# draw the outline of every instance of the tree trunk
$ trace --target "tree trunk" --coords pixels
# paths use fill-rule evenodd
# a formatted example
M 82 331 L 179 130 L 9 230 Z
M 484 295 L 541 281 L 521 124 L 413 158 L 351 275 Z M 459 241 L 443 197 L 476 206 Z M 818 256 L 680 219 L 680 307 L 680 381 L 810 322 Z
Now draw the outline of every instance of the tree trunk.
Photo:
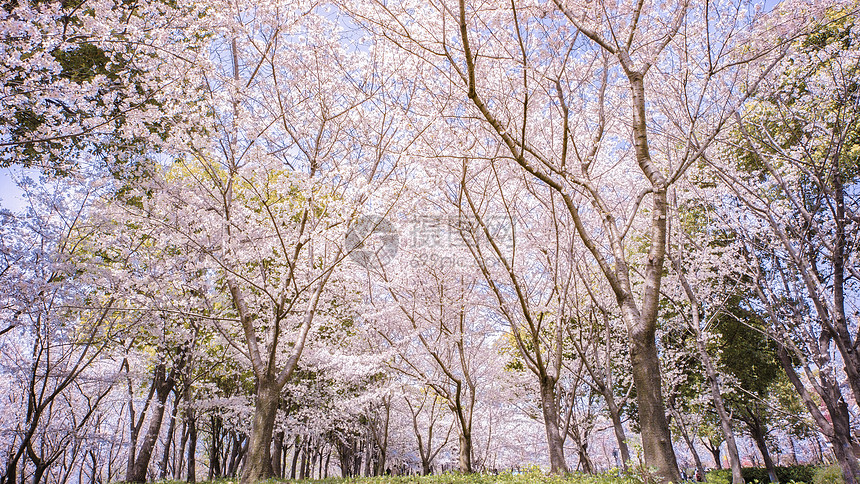
M 244 434 L 242 434 L 236 431 L 231 431 L 231 438 L 232 442 L 229 463 L 227 469 L 227 475 L 233 477 L 238 475 L 239 467 L 245 457 L 249 441 Z
M 164 408 L 174 383 L 173 369 L 170 376 L 165 376 L 165 366 L 163 363 L 156 366 L 153 384 L 156 389 L 156 400 L 145 436 L 140 449 L 135 458 L 131 473 L 126 478 L 126 482 L 145 483 L 150 460 L 161 429 L 164 413 Z
M 295 441 L 293 454 L 291 463 L 290 476 L 290 480 L 296 480 L 296 474 L 301 442 L 301 437 L 297 435 Z
M 845 224 L 846 220 L 845 199 L 845 190 L 842 179 L 843 170 L 840 166 L 840 156 L 832 156 L 833 172 L 834 198 L 836 203 L 835 226 L 835 237 L 831 258 L 833 266 L 833 324 L 836 334 L 832 335 L 843 359 L 844 368 L 848 378 L 849 385 L 854 395 L 855 401 L 860 402 L 860 357 L 857 342 L 853 341 L 848 328 L 845 310 L 845 264 L 848 259 L 846 252 L 846 237 Z M 847 455 L 853 455 L 852 451 Z
M 641 312 L 635 308 L 634 297 L 629 281 L 630 270 L 625 261 L 620 242 L 616 241 L 615 255 L 622 258 L 616 262 L 616 271 L 624 282 L 616 292 L 629 333 L 633 379 L 637 392 L 643 450 L 646 466 L 655 468 L 661 482 L 680 482 L 680 476 L 664 406 L 660 367 L 655 336 L 667 235 L 667 180 L 650 158 L 645 104 L 644 73 L 633 70 L 629 57 L 623 57 L 627 53 L 619 57 L 630 84 L 632 99 L 632 135 L 637 164 L 652 186 L 652 208 L 650 228 L 650 245 L 645 263 L 642 293 Z
M 856 443 L 852 437 L 847 415 L 847 406 L 839 388 L 832 383 L 823 372 L 819 374 L 819 381 L 820 387 L 817 393 L 826 406 L 831 418 L 829 423 L 823 414 L 795 370 L 793 362 L 786 347 L 782 345 L 777 345 L 777 356 L 790 381 L 798 393 L 819 428 L 834 447 L 834 454 L 842 470 L 846 484 L 860 484 L 860 466 L 853 451 L 849 452 L 845 451 L 846 446 L 850 450 Z M 775 318 L 769 307 L 769 317 Z
M 280 477 L 282 473 L 282 464 L 281 459 L 283 451 L 284 435 L 284 431 L 280 431 L 275 434 L 274 439 L 274 446 L 272 458 L 272 470 L 275 476 L 276 477 Z
M 310 450 L 310 439 L 307 439 L 302 447 L 302 452 L 300 468 L 299 477 L 300 480 L 303 480 L 307 478 L 307 470 L 309 459 L 308 455 Z
M 354 440 L 353 445 L 353 471 L 352 475 L 358 477 L 360 474 L 362 462 L 362 452 L 356 442 Z
M 719 419 L 724 439 L 727 444 L 727 448 L 732 474 L 732 480 L 733 484 L 744 484 L 744 479 L 742 475 L 739 455 L 730 417 L 726 409 L 721 393 L 718 377 L 713 365 L 698 331 L 697 332 L 697 345 L 700 356 L 705 366 L 710 384 L 712 397 Z M 719 446 L 717 446 L 717 453 L 714 455 L 717 460 L 716 466 L 720 469 L 719 456 Z
M 209 453 L 209 465 L 208 480 L 212 480 L 214 478 L 222 477 L 223 474 L 220 455 L 221 451 L 222 438 L 221 433 L 222 428 L 221 419 L 219 416 L 211 416 L 212 438 Z
M 187 463 L 187 481 L 190 483 L 196 483 L 196 461 L 195 457 L 196 455 L 197 435 L 196 418 L 194 415 L 193 410 L 189 408 L 188 411 L 188 432 Z
M 171 412 L 170 421 L 163 451 L 162 458 L 159 467 L 159 480 L 166 480 L 167 476 L 170 454 L 170 450 L 173 442 L 176 425 L 178 408 L 179 408 L 180 395 L 177 393 L 174 398 L 172 411 Z
M 723 436 L 726 443 L 732 472 L 732 484 L 744 484 L 739 456 L 730 416 L 726 410 L 717 373 L 707 349 L 702 333 L 702 328 L 699 303 L 691 285 L 687 281 L 680 259 L 672 259 L 675 269 L 691 307 L 692 327 L 695 335 L 697 351 L 700 359 L 705 369 L 713 402 L 718 415 Z M 705 471 L 701 470 L 703 477 Z
M 832 395 L 829 402 L 825 402 L 832 420 L 833 434 L 827 438 L 833 447 L 833 452 L 842 471 L 845 484 L 858 484 L 860 480 L 860 467 L 854 451 L 853 440 L 851 436 L 850 415 L 844 398 L 838 399 L 834 405 L 833 402 L 837 394 L 841 397 L 838 388 L 831 384 L 833 388 L 831 391 Z
M 183 470 L 185 466 L 185 450 L 188 438 L 188 423 L 187 418 L 183 418 L 182 427 L 180 431 L 181 438 L 179 447 L 174 455 L 173 472 L 173 477 L 175 481 L 181 479 Z
M 693 457 L 698 474 L 704 478 L 705 474 L 705 470 L 700 457 L 688 432 L 686 426 L 681 417 L 680 412 L 676 411 L 675 410 L 674 415 L 683 438 L 689 449 Z
M 131 378 L 128 378 L 128 397 L 129 419 L 129 451 L 127 461 L 126 472 L 127 476 L 132 475 L 134 471 L 136 456 L 137 444 L 140 430 L 144 422 L 144 418 L 155 394 L 158 383 L 157 379 L 158 367 L 155 370 L 156 373 L 150 386 L 147 397 L 137 422 L 135 422 L 134 399 L 134 395 Z M 121 367 L 128 368 L 127 360 L 124 359 Z
M 582 471 L 588 474 L 594 474 L 594 467 L 589 455 L 587 451 L 587 442 L 583 442 L 578 447 L 579 466 L 581 467 Z
M 385 422 L 382 431 L 382 438 L 380 443 L 379 441 L 379 460 L 377 468 L 378 470 L 377 475 L 385 475 L 386 471 L 388 445 L 390 417 L 391 401 L 390 395 L 387 399 L 383 399 L 383 405 L 385 409 Z M 470 446 L 469 456 L 471 456 L 471 437 L 469 435 Z M 469 468 L 471 469 L 471 458 L 469 460 L 470 464 Z
M 273 378 L 258 379 L 256 402 L 250 440 L 244 467 L 242 473 L 241 484 L 252 484 L 273 477 L 272 463 L 270 450 L 278 405 L 280 397 L 280 389 Z
M 612 389 L 607 388 L 605 385 L 601 385 L 600 388 L 606 401 L 613 426 L 614 434 L 619 447 L 620 454 L 622 462 L 621 463 L 622 468 L 625 473 L 628 469 L 628 462 L 630 459 L 629 449 L 627 444 L 625 432 L 619 409 L 612 393 Z
M 33 473 L 32 484 L 40 484 L 45 472 L 47 469 L 47 465 L 36 465 Z
M 837 437 L 830 441 L 833 446 L 833 450 L 842 472 L 845 484 L 858 484 L 860 481 L 860 469 L 858 469 L 858 461 L 855 455 L 851 444 L 846 439 Z
M 544 421 L 551 468 L 550 472 L 554 474 L 564 474 L 569 472 L 564 455 L 563 440 L 560 434 L 558 412 L 554 389 L 556 381 L 549 376 L 545 376 L 540 379 L 541 407 Z
M 680 476 L 665 413 L 662 392 L 661 372 L 657 351 L 654 330 L 638 331 L 630 331 L 632 369 L 633 379 L 636 390 L 643 449 L 646 466 L 655 468 L 661 482 L 680 482 Z
M 320 452 L 317 446 L 313 448 L 309 448 L 309 455 L 310 459 L 308 467 L 307 478 L 313 479 L 314 475 L 314 470 L 320 457 Z
M 371 477 L 372 473 L 373 459 L 373 445 L 372 432 L 368 430 L 368 434 L 364 442 L 364 466 L 363 477 Z
M 711 453 L 714 460 L 716 469 L 722 469 L 721 460 L 721 449 L 720 451 L 721 442 L 718 442 L 717 445 L 713 445 L 713 443 L 703 442 L 708 451 Z
M 459 460 L 458 458 L 460 472 L 469 473 L 473 472 L 472 463 L 472 440 L 470 432 L 461 432 L 459 436 L 459 442 L 460 446 L 459 451 Z
M 752 436 L 762 456 L 771 483 L 775 484 L 779 482 L 774 464 L 771 458 L 765 439 L 766 429 L 760 419 L 749 409 L 747 409 L 747 419 L 745 420 Z
M 322 476 L 322 479 L 327 479 L 328 477 L 328 473 L 330 461 L 331 454 L 332 452 L 330 448 L 326 455 L 325 463 L 324 472 Z

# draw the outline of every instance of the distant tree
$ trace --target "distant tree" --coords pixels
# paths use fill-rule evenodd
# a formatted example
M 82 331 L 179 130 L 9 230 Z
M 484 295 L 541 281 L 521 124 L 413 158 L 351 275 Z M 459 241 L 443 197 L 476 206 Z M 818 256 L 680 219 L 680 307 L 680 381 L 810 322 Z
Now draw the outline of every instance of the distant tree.
M 10 484 L 30 480 L 35 483 L 68 479 L 75 465 L 82 469 L 86 451 L 83 439 L 92 439 L 97 433 L 105 399 L 119 379 L 120 367 L 110 360 L 115 342 L 134 321 L 134 317 L 114 310 L 112 293 L 118 287 L 99 284 L 99 275 L 86 270 L 84 262 L 90 255 L 88 241 L 80 238 L 88 233 L 85 221 L 99 190 L 99 183 L 80 184 L 54 180 L 30 191 L 30 207 L 23 213 L 0 212 L 0 298 L 0 349 L 3 364 L 5 404 L 0 412 L 3 454 L 1 482 Z
M 782 369 L 777 358 L 775 344 L 763 333 L 764 323 L 761 317 L 752 312 L 735 307 L 728 307 L 719 326 L 720 365 L 737 385 L 738 389 L 726 399 L 734 418 L 742 422 L 753 439 L 761 454 L 771 482 L 778 482 L 775 465 L 769 451 L 770 429 L 775 413 L 771 408 L 772 403 L 770 396 L 772 389 L 783 376 Z

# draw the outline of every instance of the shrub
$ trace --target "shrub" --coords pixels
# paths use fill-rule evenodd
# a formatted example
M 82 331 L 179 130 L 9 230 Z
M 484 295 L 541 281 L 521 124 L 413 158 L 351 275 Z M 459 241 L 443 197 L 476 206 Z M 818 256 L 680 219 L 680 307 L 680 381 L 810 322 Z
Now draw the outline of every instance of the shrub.
M 825 467 L 821 467 L 815 470 L 813 478 L 813 484 L 845 484 L 841 469 L 837 464 Z
M 780 483 L 788 483 L 790 482 L 812 484 L 845 484 L 842 482 L 827 481 L 819 483 L 814 481 L 814 475 L 816 471 L 816 467 L 811 465 L 796 465 L 794 466 L 780 466 L 776 467 L 776 473 Z M 770 481 L 766 468 L 760 468 L 746 467 L 742 469 L 742 476 L 747 483 L 753 483 L 757 481 L 763 484 Z M 732 481 L 730 468 L 710 471 L 706 475 L 706 479 L 707 484 L 731 484 Z
M 817 467 L 812 465 L 794 465 L 796 466 L 777 467 L 777 475 L 781 483 L 782 482 L 787 482 L 791 481 L 808 483 L 812 484 L 814 481 L 814 477 Z
M 731 469 L 719 469 L 706 472 L 705 479 L 706 484 L 731 484 L 732 482 Z

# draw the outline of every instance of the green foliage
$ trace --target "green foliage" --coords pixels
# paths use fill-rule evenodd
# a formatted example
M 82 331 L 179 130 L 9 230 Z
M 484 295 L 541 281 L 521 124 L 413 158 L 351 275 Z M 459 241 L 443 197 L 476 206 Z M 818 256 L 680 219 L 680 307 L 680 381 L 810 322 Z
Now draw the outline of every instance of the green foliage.
M 775 345 L 765 334 L 755 328 L 763 328 L 765 325 L 759 316 L 743 307 L 743 295 L 738 295 L 727 302 L 725 313 L 719 317 L 718 330 L 719 334 L 717 343 L 721 349 L 719 362 L 722 367 L 736 378 L 741 388 L 762 398 L 766 396 L 770 387 L 781 375 L 781 367 L 777 361 Z
M 833 466 L 822 467 L 815 469 L 812 482 L 815 484 L 845 484 L 845 483 L 841 468 L 837 465 L 831 465 Z
M 815 477 L 821 469 L 811 465 L 796 465 L 794 466 L 780 466 L 776 467 L 776 473 L 778 478 L 781 483 L 787 483 L 791 482 L 813 484 L 842 484 L 835 481 L 815 481 Z M 770 481 L 766 468 L 760 468 L 746 467 L 742 469 L 742 476 L 747 483 L 767 483 Z M 707 484 L 732 484 L 731 469 L 720 469 L 707 472 L 705 480 Z
M 731 469 L 718 469 L 706 472 L 705 479 L 706 484 L 731 484 L 732 482 Z

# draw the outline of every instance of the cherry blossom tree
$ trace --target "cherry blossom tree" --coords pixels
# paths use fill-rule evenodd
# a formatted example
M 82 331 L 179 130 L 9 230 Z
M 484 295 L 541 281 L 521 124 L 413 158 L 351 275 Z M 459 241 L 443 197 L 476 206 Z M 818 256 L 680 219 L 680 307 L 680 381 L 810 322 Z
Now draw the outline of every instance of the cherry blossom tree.
M 779 39 L 790 37 L 803 18 L 766 17 L 746 3 L 726 2 L 690 3 L 682 0 L 669 6 L 648 3 L 564 2 L 502 6 L 462 1 L 424 3 L 390 2 L 346 7 L 376 36 L 412 55 L 416 64 L 425 63 L 440 79 L 423 85 L 428 89 L 439 88 L 434 98 L 451 100 L 450 117 L 466 132 L 489 149 L 472 158 L 505 158 L 558 195 L 561 208 L 610 287 L 627 328 L 646 461 L 665 482 L 680 480 L 665 414 L 655 334 L 665 256 L 668 190 L 690 165 L 698 162 L 723 125 L 781 53 Z M 645 241 L 642 250 L 628 251 L 633 239 Z M 566 467 L 557 452 L 552 469 L 559 471 Z M 467 156 L 452 145 L 453 156 Z M 642 204 L 649 197 L 649 209 Z
M 523 181 L 518 173 L 491 166 L 490 170 L 467 178 L 467 167 L 463 168 L 459 208 L 466 220 L 471 220 L 463 237 L 497 303 L 499 316 L 507 323 L 521 365 L 536 378 L 542 419 L 544 424 L 552 472 L 568 472 L 564 452 L 564 442 L 567 436 L 577 392 L 570 388 L 563 388 L 565 377 L 566 326 L 574 320 L 577 280 L 574 265 L 578 254 L 569 231 L 564 230 L 565 222 L 557 218 L 559 200 L 552 193 Z M 543 217 L 544 211 L 550 213 L 549 217 Z M 552 241 L 548 248 L 544 241 Z
M 5 394 L 2 425 L 4 436 L 4 466 L 0 481 L 11 483 L 26 479 L 36 483 L 69 478 L 74 466 L 83 466 L 85 447 L 81 437 L 95 439 L 106 398 L 118 381 L 119 365 L 111 361 L 113 342 L 134 319 L 114 310 L 110 286 L 97 284 L 100 275 L 84 270 L 90 247 L 78 238 L 93 202 L 103 188 L 99 181 L 88 182 L 47 179 L 28 188 L 29 207 L 20 213 L 2 212 L 3 223 L 0 238 L 3 329 L 0 344 L 2 348 Z
M 706 375 L 711 399 L 718 418 L 723 439 L 726 443 L 733 483 L 737 484 L 745 482 L 741 472 L 741 464 L 731 418 L 722 395 L 724 390 L 718 369 L 708 347 L 716 326 L 727 305 L 736 297 L 740 285 L 731 269 L 732 263 L 736 260 L 738 247 L 734 244 L 704 235 L 704 241 L 702 231 L 707 225 L 697 221 L 693 217 L 710 213 L 717 203 L 704 191 L 697 191 L 692 184 L 690 198 L 679 205 L 676 190 L 672 194 L 674 230 L 669 233 L 675 240 L 670 240 L 667 253 L 676 277 L 669 285 L 668 291 L 680 289 L 683 298 L 677 296 L 669 298 L 683 319 L 684 330 L 691 332 L 694 340 L 695 351 Z M 700 472 L 704 472 L 694 448 L 690 445 Z
M 413 433 L 415 437 L 423 475 L 430 475 L 433 461 L 439 453 L 449 443 L 451 432 L 456 424 L 453 418 L 447 426 L 445 422 L 440 422 L 440 414 L 441 400 L 432 389 L 416 388 L 412 391 L 403 393 L 403 397 L 411 420 Z M 437 440 L 434 444 L 434 432 Z
M 629 404 L 632 387 L 632 383 L 625 359 L 617 357 L 626 353 L 626 344 L 620 319 L 611 309 L 611 301 L 607 301 L 604 295 L 609 292 L 596 282 L 593 276 L 589 276 L 584 268 L 578 266 L 576 270 L 581 280 L 582 290 L 587 293 L 590 304 L 583 302 L 576 306 L 576 324 L 567 325 L 567 337 L 583 366 L 587 377 L 582 380 L 603 397 L 618 447 L 622 470 L 626 470 L 631 457 L 624 425 L 624 408 Z
M 456 447 L 463 472 L 511 461 L 510 451 L 532 435 L 502 435 L 533 415 L 542 423 L 552 472 L 566 473 L 565 441 L 576 445 L 581 468 L 589 469 L 596 414 L 606 407 L 624 463 L 630 458 L 622 414 L 633 389 L 646 464 L 664 482 L 679 480 L 664 398 L 671 400 L 682 376 L 660 365 L 680 350 L 658 346 L 659 324 L 683 324 L 703 365 L 726 442 L 733 438 L 720 398 L 727 390 L 712 359 L 712 322 L 726 315 L 720 293 L 735 284 L 758 291 L 748 310 L 766 315 L 784 370 L 835 449 L 850 484 L 857 481 L 855 417 L 842 391 L 860 400 L 856 300 L 857 57 L 853 7 L 819 16 L 825 6 L 787 0 L 771 13 L 743 0 L 655 3 L 564 0 L 498 3 L 461 0 L 363 2 L 140 1 L 17 2 L 0 8 L 0 97 L 0 166 L 23 164 L 96 188 L 53 200 L 51 217 L 3 215 L 0 324 L 3 351 L 26 369 L 7 384 L 29 412 L 4 414 L 7 481 L 62 477 L 74 466 L 110 480 L 125 466 L 130 482 L 167 476 L 172 454 L 174 475 L 196 480 L 197 430 L 207 433 L 210 478 L 241 472 L 243 484 L 286 473 L 325 476 L 333 453 L 344 475 L 380 474 L 401 458 L 396 452 L 416 444 L 422 469 Z M 689 231 L 683 205 L 670 204 L 690 177 L 715 173 L 726 187 L 709 187 L 708 210 L 725 218 Z M 429 249 L 404 243 L 414 232 L 387 230 L 404 222 L 446 245 Z M 717 256 L 699 240 L 717 230 L 732 234 L 731 250 Z M 459 445 L 431 433 L 444 401 Z M 105 452 L 71 438 L 116 429 Z M 391 440 L 395 420 L 413 428 L 408 442 Z M 800 42 L 791 42 L 813 16 L 825 22 Z M 690 422 L 681 403 L 670 406 L 679 429 Z M 124 383 L 91 378 L 96 366 Z M 398 384 L 423 389 L 400 394 Z M 382 360 L 398 371 L 387 375 Z
M 384 311 L 383 318 L 390 321 L 378 335 L 399 353 L 394 367 L 444 399 L 456 422 L 459 438 L 459 467 L 462 472 L 474 472 L 472 426 L 480 388 L 481 376 L 494 361 L 487 357 L 491 349 L 490 340 L 494 332 L 485 316 L 481 314 L 481 304 L 474 277 L 467 276 L 458 263 L 470 262 L 463 250 L 454 251 L 454 258 L 449 247 L 448 261 L 419 263 L 402 255 L 405 264 L 417 266 L 409 272 L 386 267 L 382 267 L 382 281 L 385 293 L 374 296 L 378 302 L 377 311 Z M 445 217 L 417 222 L 434 225 L 432 229 L 446 233 L 453 230 L 458 238 L 457 227 L 450 227 Z M 422 462 L 426 460 L 422 449 Z
M 196 100 L 200 126 L 171 134 L 169 170 L 161 172 L 157 166 L 144 192 L 131 195 L 143 199 L 137 211 L 129 204 L 116 206 L 129 211 L 127 218 L 146 228 L 164 251 L 176 246 L 186 268 L 213 278 L 215 293 L 205 287 L 195 288 L 206 301 L 209 320 L 253 369 L 257 384 L 253 422 L 242 474 L 243 483 L 272 475 L 270 450 L 280 393 L 295 371 L 318 318 L 336 301 L 325 290 L 350 248 L 345 247 L 346 232 L 362 205 L 385 199 L 384 183 L 392 176 L 396 161 L 380 149 L 390 143 L 398 128 L 382 102 L 367 102 L 376 87 L 372 72 L 357 69 L 373 61 L 370 54 L 329 34 L 338 30 L 337 19 L 321 10 L 300 11 L 287 6 L 225 3 L 202 20 L 213 34 L 214 61 L 199 64 L 194 81 L 205 86 L 201 100 Z

